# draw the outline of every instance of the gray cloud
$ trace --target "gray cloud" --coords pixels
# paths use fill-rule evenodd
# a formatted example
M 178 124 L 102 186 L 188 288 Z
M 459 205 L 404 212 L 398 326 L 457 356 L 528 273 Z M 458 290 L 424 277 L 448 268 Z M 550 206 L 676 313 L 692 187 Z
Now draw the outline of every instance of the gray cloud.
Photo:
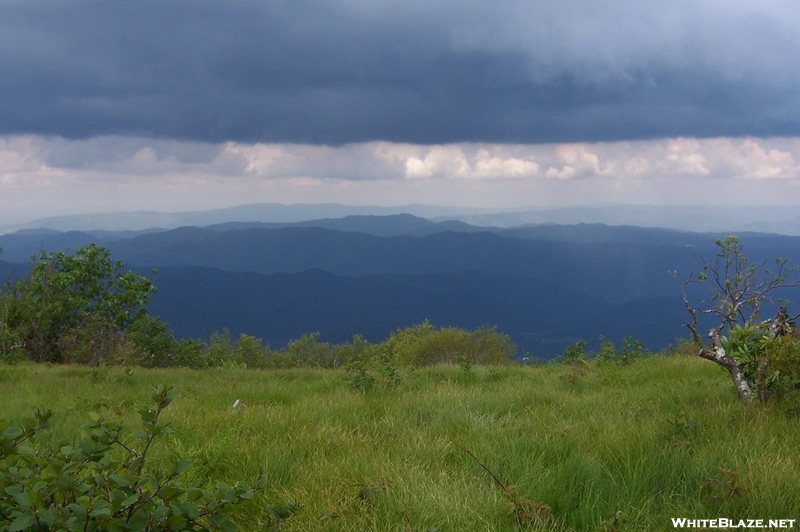
M 421 143 L 476 142 L 561 142 L 656 138 L 672 136 L 788 136 L 800 134 L 800 5 L 793 2 L 714 2 L 707 0 L 655 4 L 630 0 L 540 2 L 460 0 L 456 2 L 280 0 L 267 1 L 145 0 L 135 2 L 8 0 L 0 3 L 0 134 L 32 133 L 77 138 L 110 135 L 171 138 L 196 141 L 289 142 L 336 144 L 376 140 Z

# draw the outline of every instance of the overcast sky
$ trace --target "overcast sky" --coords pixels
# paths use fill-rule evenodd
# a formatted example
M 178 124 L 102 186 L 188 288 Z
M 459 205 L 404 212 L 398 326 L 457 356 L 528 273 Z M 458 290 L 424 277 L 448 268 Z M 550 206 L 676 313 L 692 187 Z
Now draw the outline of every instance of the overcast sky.
M 121 210 L 186 210 L 265 201 L 388 205 L 412 202 L 489 207 L 580 204 L 603 202 L 668 204 L 689 203 L 800 204 L 800 3 L 793 1 L 696 0 L 653 3 L 629 0 L 510 1 L 320 0 L 139 0 L 135 2 L 0 0 L 0 223 L 56 214 Z

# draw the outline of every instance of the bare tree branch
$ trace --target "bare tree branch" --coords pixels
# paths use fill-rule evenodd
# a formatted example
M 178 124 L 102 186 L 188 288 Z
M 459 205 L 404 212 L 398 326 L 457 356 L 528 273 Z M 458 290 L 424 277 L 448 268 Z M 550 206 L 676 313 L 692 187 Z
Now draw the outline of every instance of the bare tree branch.
M 725 348 L 720 332 L 727 327 L 733 334 L 735 327 L 767 327 L 759 321 L 759 313 L 765 303 L 780 305 L 783 301 L 775 293 L 782 289 L 800 286 L 800 279 L 788 280 L 790 276 L 798 272 L 797 268 L 788 267 L 786 259 L 776 259 L 777 270 L 774 272 L 766 268 L 767 260 L 759 265 L 750 264 L 735 235 L 716 241 L 719 250 L 713 263 L 702 259 L 702 272 L 683 281 L 675 271 L 672 275 L 680 284 L 685 307 L 690 316 L 690 321 L 686 325 L 691 332 L 693 340 L 702 346 L 698 355 L 724 367 L 730 374 L 740 398 L 747 403 L 751 402 L 756 388 L 760 391 L 758 399 L 766 401 L 769 395 L 766 389 L 767 373 L 770 367 L 770 359 L 766 356 L 759 361 L 755 370 L 750 370 L 755 375 L 748 375 L 742 367 Z M 790 318 L 785 306 L 781 306 L 777 314 L 769 323 L 766 334 L 774 338 L 791 332 L 791 323 L 794 318 Z M 687 286 L 696 283 L 706 283 L 711 291 L 711 308 L 703 308 L 703 303 L 691 305 L 687 293 Z M 715 314 L 719 320 L 719 325 L 708 332 L 709 346 L 703 346 L 699 331 L 698 314 Z

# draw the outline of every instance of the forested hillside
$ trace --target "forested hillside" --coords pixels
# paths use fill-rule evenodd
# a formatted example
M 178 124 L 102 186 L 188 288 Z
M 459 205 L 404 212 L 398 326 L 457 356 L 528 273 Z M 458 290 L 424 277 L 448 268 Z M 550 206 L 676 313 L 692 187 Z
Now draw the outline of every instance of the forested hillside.
M 511 336 L 524 354 L 547 358 L 560 354 L 566 346 L 584 338 L 596 347 L 601 334 L 617 342 L 631 334 L 656 351 L 664 348 L 686 333 L 682 328 L 686 318 L 678 286 L 670 271 L 689 272 L 699 257 L 714 257 L 714 242 L 719 235 L 594 224 L 522 226 L 515 228 L 481 228 L 458 222 L 435 222 L 407 215 L 361 216 L 285 224 L 242 223 L 137 232 L 79 232 L 29 231 L 0 236 L 4 259 L 15 266 L 3 266 L 3 271 L 26 271 L 30 256 L 41 250 L 74 250 L 93 241 L 110 249 L 112 257 L 148 276 L 154 267 L 160 270 L 154 280 L 158 289 L 148 310 L 168 322 L 179 337 L 205 338 L 222 329 L 258 336 L 276 348 L 309 332 L 320 332 L 323 341 L 344 342 L 356 334 L 378 342 L 396 329 L 429 320 L 440 326 L 476 327 L 488 324 Z M 749 234 L 741 236 L 755 262 L 766 256 L 781 256 L 800 263 L 800 240 L 795 237 Z

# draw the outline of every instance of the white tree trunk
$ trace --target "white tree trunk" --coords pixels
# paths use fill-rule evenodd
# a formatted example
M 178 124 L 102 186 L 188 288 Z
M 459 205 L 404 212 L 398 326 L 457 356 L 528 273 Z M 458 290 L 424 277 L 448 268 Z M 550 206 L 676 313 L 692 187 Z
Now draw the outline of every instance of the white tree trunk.
M 719 332 L 716 328 L 712 328 L 708 333 L 713 349 L 710 350 L 704 347 L 698 353 L 700 357 L 713 361 L 721 365 L 730 373 L 738 394 L 742 401 L 746 403 L 750 403 L 752 399 L 753 393 L 751 385 L 747 380 L 742 370 L 732 357 L 726 352 L 722 344 Z

